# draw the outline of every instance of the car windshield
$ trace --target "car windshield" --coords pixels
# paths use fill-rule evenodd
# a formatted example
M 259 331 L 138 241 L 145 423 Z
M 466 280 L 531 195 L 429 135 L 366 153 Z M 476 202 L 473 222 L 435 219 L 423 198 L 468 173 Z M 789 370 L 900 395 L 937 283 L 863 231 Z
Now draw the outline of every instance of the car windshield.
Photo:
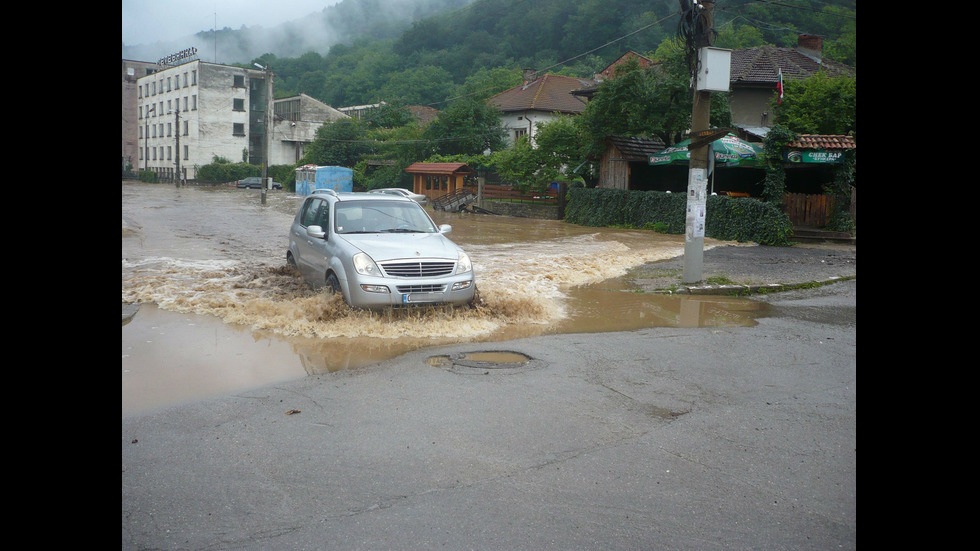
M 336 231 L 341 234 L 358 233 L 376 233 L 380 232 L 399 233 L 433 233 L 438 231 L 431 219 L 416 202 L 390 201 L 343 201 L 335 203 L 335 213 Z

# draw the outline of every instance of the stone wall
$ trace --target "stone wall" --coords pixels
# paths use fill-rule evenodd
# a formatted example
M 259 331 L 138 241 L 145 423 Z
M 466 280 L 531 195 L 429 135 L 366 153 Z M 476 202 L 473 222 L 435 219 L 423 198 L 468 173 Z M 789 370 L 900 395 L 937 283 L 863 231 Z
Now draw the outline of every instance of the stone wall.
M 528 203 L 521 203 L 502 201 L 483 200 L 483 208 L 497 214 L 520 217 L 559 220 L 563 219 L 563 214 L 559 205 L 552 204 L 548 205 Z

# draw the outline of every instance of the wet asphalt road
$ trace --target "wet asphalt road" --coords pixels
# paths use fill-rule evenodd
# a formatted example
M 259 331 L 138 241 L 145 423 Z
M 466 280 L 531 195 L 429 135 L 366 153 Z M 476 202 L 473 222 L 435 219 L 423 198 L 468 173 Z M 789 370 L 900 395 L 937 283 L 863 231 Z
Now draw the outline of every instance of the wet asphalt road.
M 508 550 L 575 549 L 856 549 L 856 279 L 812 289 L 778 293 L 758 298 L 772 305 L 771 314 L 752 327 L 657 328 L 615 333 L 551 335 L 512 341 L 421 350 L 366 368 L 329 373 L 122 421 L 122 550 L 504 549 Z M 465 353 L 488 350 L 513 351 L 531 358 L 527 363 L 477 369 L 452 360 Z

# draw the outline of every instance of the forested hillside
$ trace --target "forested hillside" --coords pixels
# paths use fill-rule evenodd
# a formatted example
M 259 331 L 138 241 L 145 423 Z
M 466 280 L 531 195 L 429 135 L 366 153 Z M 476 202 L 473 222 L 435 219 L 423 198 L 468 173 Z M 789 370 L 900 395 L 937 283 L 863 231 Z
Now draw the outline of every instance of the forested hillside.
M 522 68 L 588 78 L 630 49 L 650 55 L 664 39 L 676 35 L 679 9 L 678 0 L 477 0 L 462 7 L 417 20 L 396 38 L 359 38 L 348 43 L 333 45 L 327 52 L 309 51 L 297 57 L 281 57 L 270 51 L 252 61 L 271 66 L 276 74 L 276 97 L 305 93 L 333 106 L 359 105 L 383 101 L 396 105 L 419 104 L 442 108 L 453 98 L 465 95 L 489 96 L 519 83 Z M 765 45 L 795 47 L 798 34 L 815 34 L 824 38 L 824 56 L 856 67 L 856 2 L 847 1 L 782 0 L 778 3 L 756 0 L 719 0 L 715 5 L 716 47 L 741 48 Z

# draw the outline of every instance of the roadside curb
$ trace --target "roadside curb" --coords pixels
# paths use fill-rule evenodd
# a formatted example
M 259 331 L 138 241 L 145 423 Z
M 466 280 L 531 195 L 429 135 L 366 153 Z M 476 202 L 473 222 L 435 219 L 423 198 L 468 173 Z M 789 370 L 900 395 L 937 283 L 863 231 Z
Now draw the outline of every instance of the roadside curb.
M 128 304 L 124 303 L 122 305 L 122 324 L 124 325 L 130 321 L 135 316 L 139 309 L 139 303 Z
M 663 294 L 708 295 L 739 295 L 775 292 L 783 291 L 807 285 L 825 285 L 855 278 L 839 277 L 832 277 L 821 281 L 813 281 L 801 284 L 787 284 L 783 283 L 755 285 L 700 285 L 684 286 L 673 289 L 662 289 L 653 291 L 654 293 Z

